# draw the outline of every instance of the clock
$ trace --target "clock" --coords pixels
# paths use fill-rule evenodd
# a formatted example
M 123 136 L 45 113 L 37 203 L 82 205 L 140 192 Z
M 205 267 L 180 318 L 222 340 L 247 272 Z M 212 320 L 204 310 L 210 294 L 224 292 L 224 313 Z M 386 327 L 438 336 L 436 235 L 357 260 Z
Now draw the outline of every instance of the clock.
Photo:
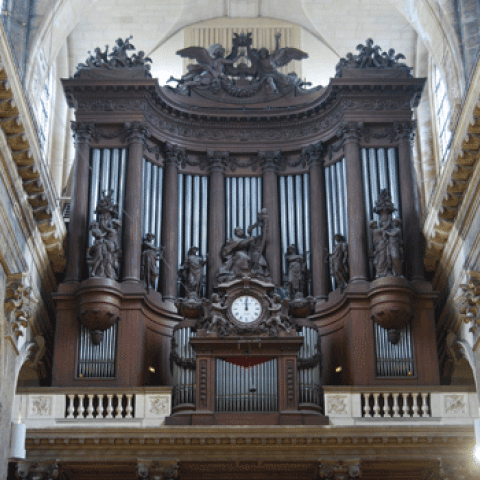
M 243 295 L 236 298 L 233 302 L 231 308 L 231 312 L 234 318 L 239 322 L 246 324 L 248 324 L 258 320 L 262 313 L 262 307 L 260 301 L 256 298 L 250 295 Z

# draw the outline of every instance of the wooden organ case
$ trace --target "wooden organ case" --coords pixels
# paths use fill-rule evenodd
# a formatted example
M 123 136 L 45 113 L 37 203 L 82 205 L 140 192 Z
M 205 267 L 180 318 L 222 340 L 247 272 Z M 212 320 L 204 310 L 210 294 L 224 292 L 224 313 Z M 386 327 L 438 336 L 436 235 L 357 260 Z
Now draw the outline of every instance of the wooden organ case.
M 173 411 L 170 424 L 322 424 L 329 421 L 323 416 L 322 385 L 439 385 L 434 319 L 434 293 L 423 275 L 422 238 L 418 216 L 411 150 L 413 131 L 412 110 L 418 103 L 425 80 L 413 78 L 407 66 L 368 43 L 359 53 L 341 60 L 328 86 L 310 88 L 293 74 L 285 75 L 276 70 L 279 63 L 307 57 L 298 49 L 280 49 L 260 55 L 249 43 L 249 35 L 237 35 L 228 58 L 220 44 L 205 50 L 195 46 L 178 52 L 198 61 L 174 86 L 160 86 L 149 74 L 149 61 L 141 52 L 128 55 L 129 41 L 118 43 L 109 56 L 98 53 L 79 66 L 76 76 L 62 81 L 66 97 L 76 116 L 73 126 L 76 146 L 67 269 L 55 298 L 57 319 L 53 376 L 55 386 L 122 386 L 173 385 Z M 238 59 L 238 48 L 246 49 L 249 65 Z

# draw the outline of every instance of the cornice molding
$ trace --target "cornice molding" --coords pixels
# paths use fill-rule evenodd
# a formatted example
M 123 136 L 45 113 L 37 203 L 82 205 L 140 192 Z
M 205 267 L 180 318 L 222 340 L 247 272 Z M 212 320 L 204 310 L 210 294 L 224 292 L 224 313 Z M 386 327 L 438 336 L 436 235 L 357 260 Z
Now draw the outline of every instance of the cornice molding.
M 0 107 L 2 114 L 2 121 L 0 127 L 3 131 L 8 147 L 9 155 L 4 154 L 5 160 L 13 163 L 21 180 L 25 196 L 30 204 L 31 211 L 53 269 L 57 273 L 62 272 L 65 266 L 65 255 L 63 244 L 66 232 L 51 177 L 42 158 L 38 141 L 30 110 L 23 92 L 23 88 L 18 77 L 6 36 L 2 25 L 0 25 L 0 89 L 2 96 Z

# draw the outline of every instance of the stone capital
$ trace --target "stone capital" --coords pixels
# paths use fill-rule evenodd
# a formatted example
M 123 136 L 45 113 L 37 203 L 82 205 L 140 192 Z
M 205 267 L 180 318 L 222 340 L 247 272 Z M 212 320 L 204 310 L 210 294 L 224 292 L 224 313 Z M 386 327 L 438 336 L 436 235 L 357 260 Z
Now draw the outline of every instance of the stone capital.
M 186 160 L 187 155 L 185 149 L 174 144 L 166 143 L 164 151 L 165 162 L 165 166 L 170 166 L 178 168 L 183 164 L 184 165 L 187 163 Z
M 393 125 L 396 139 L 400 142 L 406 142 L 413 143 L 414 135 L 416 127 L 416 121 L 405 121 L 403 122 L 394 122 Z
M 343 143 L 352 142 L 358 143 L 362 137 L 364 124 L 361 122 L 356 122 L 352 121 L 350 122 L 344 122 L 340 124 L 340 129 L 337 135 L 343 137 Z
M 301 153 L 302 163 L 304 167 L 318 166 L 323 164 L 323 158 L 326 152 L 325 145 L 321 142 L 317 142 L 319 143 L 309 145 L 309 146 L 303 148 Z

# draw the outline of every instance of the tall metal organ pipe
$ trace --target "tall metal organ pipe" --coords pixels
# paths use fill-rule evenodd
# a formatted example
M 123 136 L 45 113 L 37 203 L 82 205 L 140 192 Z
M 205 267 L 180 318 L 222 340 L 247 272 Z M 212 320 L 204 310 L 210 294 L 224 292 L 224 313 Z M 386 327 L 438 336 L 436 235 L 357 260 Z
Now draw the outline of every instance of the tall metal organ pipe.
M 173 406 L 177 407 L 181 405 L 191 405 L 195 404 L 196 379 L 196 370 L 186 367 L 173 362 Z M 190 327 L 174 330 L 174 336 L 175 346 L 174 351 L 177 357 L 182 361 L 195 361 L 196 356 L 194 351 L 190 344 L 190 338 L 194 337 L 197 335 Z
M 279 177 L 280 219 L 280 231 L 282 251 L 282 269 L 284 286 L 286 286 L 288 274 L 288 267 L 286 259 L 287 248 L 292 244 L 296 245 L 299 254 L 304 255 L 308 271 L 310 271 L 311 265 L 311 261 L 310 254 L 311 250 L 310 241 L 310 210 L 309 173 L 296 175 Z M 311 294 L 311 279 L 307 277 L 307 289 L 306 294 Z
M 219 412 L 272 412 L 277 410 L 278 406 L 278 395 L 277 374 L 278 364 L 277 359 L 272 359 L 251 367 L 245 367 L 231 363 L 224 359 L 216 358 L 216 387 L 215 410 Z
M 247 228 L 256 222 L 258 217 L 258 213 L 262 208 L 263 203 L 262 198 L 262 177 L 225 177 L 226 213 L 226 228 L 225 230 L 226 240 L 231 238 L 236 227 L 240 227 L 246 232 Z M 251 235 L 259 235 L 258 229 L 254 229 Z
M 307 368 L 300 368 L 298 377 L 299 399 L 299 403 L 305 403 L 314 404 L 320 406 L 321 402 L 320 390 L 321 386 L 320 377 L 320 362 L 318 362 Z M 303 336 L 304 342 L 299 351 L 298 360 L 308 360 L 313 358 L 318 353 L 318 333 L 316 329 L 303 326 L 301 330 L 297 332 L 297 336 Z
M 115 376 L 116 348 L 118 324 L 116 323 L 111 327 L 105 331 L 103 341 L 98 345 L 93 344 L 90 330 L 81 324 L 80 326 L 79 347 L 78 351 L 77 374 L 78 378 L 111 378 Z
M 189 249 L 194 246 L 199 248 L 198 255 L 205 259 L 207 254 L 208 228 L 208 208 L 209 178 L 206 176 L 201 176 L 185 174 L 178 174 L 178 265 L 170 267 L 179 269 L 188 254 Z M 206 266 L 204 266 L 204 284 L 202 287 L 202 295 L 206 295 Z M 179 278 L 177 292 L 178 296 L 182 296 L 184 292 Z
M 163 168 L 145 159 L 143 161 L 143 182 L 144 188 L 143 192 L 142 213 L 142 238 L 145 238 L 147 233 L 151 233 L 155 235 L 154 243 L 157 248 L 162 244 L 162 217 L 163 195 Z M 158 278 L 155 287 L 158 290 Z
M 119 220 L 122 221 L 125 192 L 125 180 L 128 152 L 127 148 L 117 149 L 119 148 L 112 149 L 106 148 L 100 149 L 96 148 L 91 150 L 90 167 L 89 200 L 89 213 L 88 218 L 89 224 L 97 220 L 95 212 L 98 202 L 101 197 L 102 192 L 113 191 L 112 198 L 114 204 L 118 204 L 119 216 Z M 88 238 L 88 246 L 92 246 L 94 242 L 94 238 L 90 232 Z M 121 238 L 121 230 L 118 237 Z
M 346 169 L 345 158 L 325 168 L 325 185 L 326 197 L 329 250 L 329 254 L 333 252 L 335 245 L 334 236 L 338 233 L 342 234 L 348 241 L 347 195 L 346 180 Z M 335 281 L 332 275 L 331 279 L 333 288 L 336 288 Z

